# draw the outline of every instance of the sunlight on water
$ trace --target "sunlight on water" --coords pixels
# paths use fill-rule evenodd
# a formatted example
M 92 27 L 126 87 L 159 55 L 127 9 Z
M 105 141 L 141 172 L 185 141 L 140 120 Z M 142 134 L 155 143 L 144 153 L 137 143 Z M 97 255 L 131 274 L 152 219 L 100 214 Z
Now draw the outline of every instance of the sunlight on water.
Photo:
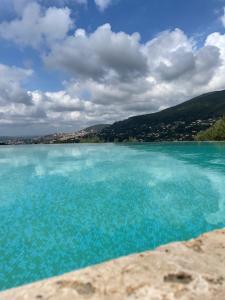
M 124 255 L 151 249 L 168 242 L 192 238 L 204 232 L 225 226 L 225 144 L 201 144 L 188 143 L 184 144 L 136 144 L 118 145 L 113 144 L 99 145 L 46 145 L 11 147 L 0 147 L 0 266 L 0 289 L 5 289 L 55 275 Z

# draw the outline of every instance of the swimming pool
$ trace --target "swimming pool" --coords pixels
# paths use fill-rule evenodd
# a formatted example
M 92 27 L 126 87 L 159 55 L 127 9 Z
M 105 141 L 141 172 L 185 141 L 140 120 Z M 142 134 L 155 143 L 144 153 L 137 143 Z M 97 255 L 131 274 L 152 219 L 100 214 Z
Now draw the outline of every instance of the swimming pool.
M 0 290 L 12 287 L 53 276 L 132 253 L 148 250 L 169 242 L 193 238 L 204 232 L 225 227 L 225 143 L 163 143 L 161 144 L 92 144 L 0 146 Z

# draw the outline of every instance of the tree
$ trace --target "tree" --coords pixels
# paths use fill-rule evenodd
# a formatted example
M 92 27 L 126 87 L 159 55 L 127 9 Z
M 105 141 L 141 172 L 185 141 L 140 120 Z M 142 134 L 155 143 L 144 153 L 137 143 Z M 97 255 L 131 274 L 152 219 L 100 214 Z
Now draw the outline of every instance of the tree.
M 198 141 L 225 141 L 225 117 L 221 118 L 223 119 L 218 120 L 215 124 L 205 131 L 203 131 L 197 134 L 196 139 Z

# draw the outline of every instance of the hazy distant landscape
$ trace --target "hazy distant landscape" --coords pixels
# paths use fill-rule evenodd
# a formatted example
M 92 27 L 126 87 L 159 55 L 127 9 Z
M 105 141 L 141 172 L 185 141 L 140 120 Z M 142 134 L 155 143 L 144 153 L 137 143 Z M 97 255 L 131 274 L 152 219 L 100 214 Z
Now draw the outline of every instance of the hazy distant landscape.
M 4 145 L 17 144 L 32 144 L 77 143 L 122 142 L 152 142 L 175 141 L 213 140 L 225 140 L 225 129 L 222 125 L 220 132 L 214 135 L 207 136 L 202 134 L 205 131 L 210 128 L 225 115 L 225 91 L 218 91 L 202 95 L 178 105 L 156 113 L 145 115 L 135 116 L 123 121 L 117 122 L 111 125 L 107 124 L 103 124 L 95 125 L 73 133 L 63 133 L 37 137 L 8 137 L 0 138 L 0 144 Z

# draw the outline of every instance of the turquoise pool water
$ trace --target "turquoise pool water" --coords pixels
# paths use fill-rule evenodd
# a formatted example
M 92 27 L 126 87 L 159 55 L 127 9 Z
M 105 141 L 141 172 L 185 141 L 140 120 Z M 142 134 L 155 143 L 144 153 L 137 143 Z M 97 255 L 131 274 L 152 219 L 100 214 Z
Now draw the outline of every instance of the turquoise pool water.
M 1 290 L 80 268 L 124 255 L 153 248 L 172 241 L 183 240 L 195 237 L 204 232 L 225 226 L 225 144 L 198 144 L 192 143 L 170 144 L 89 145 L 85 144 L 75 145 L 45 145 L 0 147 L 0 286 Z

